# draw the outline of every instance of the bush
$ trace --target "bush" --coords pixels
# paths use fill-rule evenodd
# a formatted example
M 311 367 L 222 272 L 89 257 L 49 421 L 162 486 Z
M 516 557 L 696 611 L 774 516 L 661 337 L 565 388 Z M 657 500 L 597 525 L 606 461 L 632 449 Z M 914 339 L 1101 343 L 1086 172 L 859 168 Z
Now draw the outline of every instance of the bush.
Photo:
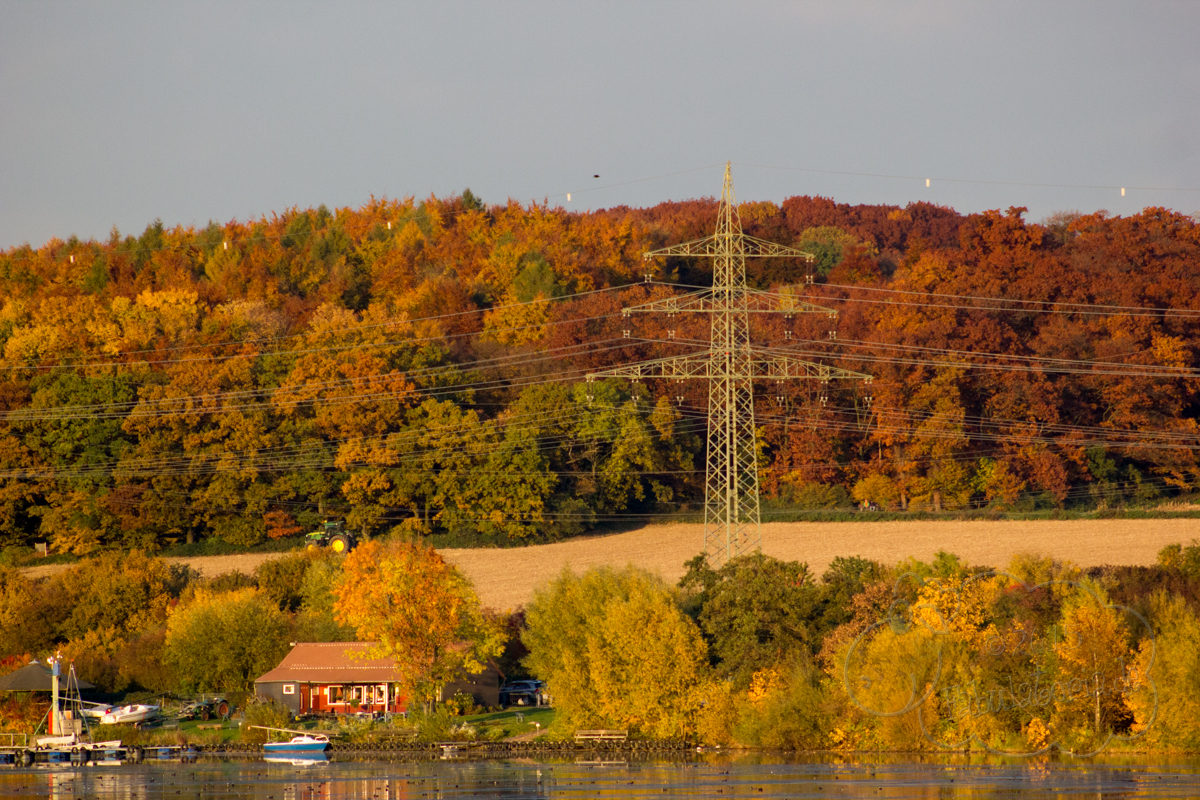
M 878 473 L 874 473 L 863 478 L 856 482 L 852 491 L 853 498 L 860 503 L 874 504 L 882 508 L 887 508 L 892 506 L 899 496 L 899 492 L 895 484 L 890 477 Z
M 446 708 L 456 715 L 464 716 L 479 713 L 479 708 L 476 704 L 472 695 L 461 692 L 456 692 L 454 696 L 445 701 Z
M 291 712 L 287 707 L 272 700 L 255 702 L 246 707 L 240 736 L 242 742 L 254 744 L 260 744 L 269 740 L 271 732 L 252 727 L 257 726 L 280 728 L 285 728 L 289 726 L 292 720 Z
M 846 508 L 852 505 L 850 496 L 845 487 L 839 484 L 827 484 L 812 482 L 790 482 L 784 487 L 783 498 L 795 508 L 808 510 Z
M 266 561 L 259 565 L 255 572 L 258 587 L 269 597 L 276 602 L 283 611 L 295 611 L 299 609 L 304 599 L 304 587 L 306 576 L 311 565 L 329 551 L 302 551 L 298 553 L 290 554 Z
M 456 719 L 457 715 L 455 711 L 447 706 L 443 705 L 435 708 L 431 712 L 417 714 L 413 720 L 417 727 L 419 741 L 427 742 L 440 741 L 464 741 L 476 739 L 479 733 L 475 727 L 467 723 L 458 723 Z
M 771 671 L 778 679 L 753 687 L 733 729 L 734 741 L 747 746 L 804 750 L 823 748 L 828 745 L 829 721 L 822 712 L 823 696 L 816 673 L 807 660 L 798 658 Z

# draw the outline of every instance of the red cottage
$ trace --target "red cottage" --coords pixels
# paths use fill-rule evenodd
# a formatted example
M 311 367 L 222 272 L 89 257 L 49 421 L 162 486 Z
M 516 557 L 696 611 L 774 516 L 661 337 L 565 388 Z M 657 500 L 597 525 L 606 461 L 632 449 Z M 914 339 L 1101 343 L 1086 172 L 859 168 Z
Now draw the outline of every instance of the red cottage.
M 402 693 L 402 679 L 392 658 L 364 658 L 375 645 L 367 642 L 336 642 L 332 643 L 297 643 L 278 666 L 255 681 L 255 694 L 281 702 L 295 714 L 319 713 L 399 712 L 407 710 L 407 698 Z M 439 701 L 458 692 L 474 695 L 476 703 L 487 706 L 498 705 L 500 675 L 491 665 L 481 673 L 467 676 L 443 688 Z

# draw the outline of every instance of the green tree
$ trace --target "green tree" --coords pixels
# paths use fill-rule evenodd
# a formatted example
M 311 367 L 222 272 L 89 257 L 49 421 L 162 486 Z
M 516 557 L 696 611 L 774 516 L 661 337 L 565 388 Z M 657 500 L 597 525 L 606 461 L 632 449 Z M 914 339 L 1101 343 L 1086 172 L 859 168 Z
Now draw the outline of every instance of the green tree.
M 850 557 L 836 556 L 821 577 L 821 601 L 820 632 L 821 636 L 834 628 L 847 622 L 852 618 L 853 612 L 852 603 L 855 596 L 863 592 L 867 587 L 881 579 L 884 573 L 883 564 L 856 556 Z
M 699 601 L 699 622 L 708 639 L 717 662 L 717 674 L 730 677 L 738 687 L 748 686 L 753 673 L 798 653 L 810 654 L 819 645 L 818 628 L 821 594 L 804 563 L 783 561 L 758 553 L 730 560 L 711 576 L 684 578 L 692 585 L 708 585 Z M 698 571 L 707 568 L 692 561 Z
M 29 419 L 14 426 L 31 452 L 57 475 L 56 480 L 48 485 L 43 504 L 31 509 L 31 513 L 41 517 L 39 531 L 58 551 L 83 555 L 93 552 L 117 536 L 117 521 L 102 502 L 108 493 L 106 476 L 113 463 L 130 444 L 121 431 L 124 404 L 134 400 L 133 376 L 127 373 L 94 378 L 67 371 L 54 371 L 32 379 Z
M 163 661 L 178 675 L 180 688 L 186 691 L 252 691 L 254 679 L 275 667 L 287 652 L 290 632 L 287 619 L 274 600 L 255 589 L 243 589 L 227 593 L 217 594 L 198 589 L 187 604 L 180 605 L 168 619 Z
M 818 274 L 825 277 L 854 249 L 863 246 L 855 236 L 835 226 L 821 226 L 804 229 L 796 246 L 801 250 L 811 253 L 815 256 L 815 269 Z
M 304 550 L 265 561 L 254 571 L 258 586 L 265 594 L 276 602 L 282 611 L 293 612 L 300 608 L 303 598 L 303 592 L 306 575 L 312 566 L 319 560 L 328 560 L 330 551 L 317 550 L 313 551 Z
M 335 603 L 334 588 L 340 576 L 340 558 L 323 558 L 312 562 L 305 573 L 300 590 L 300 607 L 294 618 L 295 637 L 296 641 L 321 642 L 352 641 L 355 637 L 354 628 L 339 623 L 335 617 Z

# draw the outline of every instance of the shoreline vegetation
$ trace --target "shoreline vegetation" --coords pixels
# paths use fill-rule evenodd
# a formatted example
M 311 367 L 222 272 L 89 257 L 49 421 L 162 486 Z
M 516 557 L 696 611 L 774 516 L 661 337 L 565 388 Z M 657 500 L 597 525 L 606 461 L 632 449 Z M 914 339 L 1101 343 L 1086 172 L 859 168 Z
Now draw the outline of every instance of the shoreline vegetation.
M 712 569 L 700 555 L 687 562 L 677 585 L 635 566 L 564 569 L 540 585 L 524 607 L 505 614 L 482 607 L 468 579 L 420 540 L 384 536 L 342 556 L 325 550 L 292 552 L 261 564 L 253 574 L 231 573 L 209 577 L 143 553 L 102 553 L 40 580 L 0 566 L 0 671 L 57 651 L 108 699 L 129 702 L 220 691 L 242 710 L 245 725 L 291 726 L 286 709 L 252 700 L 253 678 L 273 668 L 294 641 L 381 641 L 408 677 L 411 718 L 394 726 L 367 720 L 339 719 L 347 744 L 411 736 L 423 741 L 499 742 L 516 737 L 568 742 L 579 729 L 621 729 L 638 742 L 686 742 L 689 746 L 820 752 L 987 752 L 1016 757 L 1052 752 L 1200 752 L 1200 705 L 1191 680 L 1200 668 L 1200 543 L 1161 547 L 1154 565 L 1081 568 L 1049 557 L 1020 553 L 999 569 L 969 563 L 948 552 L 886 564 L 861 557 L 838 557 L 818 575 L 804 563 L 755 553 Z M 463 695 L 444 705 L 429 701 L 453 673 L 493 662 L 509 678 L 532 676 L 546 681 L 554 709 L 485 714 Z M 0 697 L 0 730 L 30 732 L 45 711 L 36 702 Z M 129 734 L 215 745 L 235 734 L 190 728 Z M 437 611 L 449 604 L 458 609 L 453 618 Z

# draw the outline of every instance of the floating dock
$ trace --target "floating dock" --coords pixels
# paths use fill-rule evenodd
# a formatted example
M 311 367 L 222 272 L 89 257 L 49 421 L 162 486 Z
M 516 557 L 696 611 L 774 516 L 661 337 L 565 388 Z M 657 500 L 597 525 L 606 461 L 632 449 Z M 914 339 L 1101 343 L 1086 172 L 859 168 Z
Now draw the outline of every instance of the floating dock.
M 70 748 L 62 747 L 58 748 L 10 747 L 0 748 L 0 766 L 27 767 L 42 765 L 66 765 L 77 766 L 137 763 L 144 761 L 179 761 L 183 763 L 195 762 L 199 755 L 199 749 L 193 746 L 99 747 L 76 746 Z

